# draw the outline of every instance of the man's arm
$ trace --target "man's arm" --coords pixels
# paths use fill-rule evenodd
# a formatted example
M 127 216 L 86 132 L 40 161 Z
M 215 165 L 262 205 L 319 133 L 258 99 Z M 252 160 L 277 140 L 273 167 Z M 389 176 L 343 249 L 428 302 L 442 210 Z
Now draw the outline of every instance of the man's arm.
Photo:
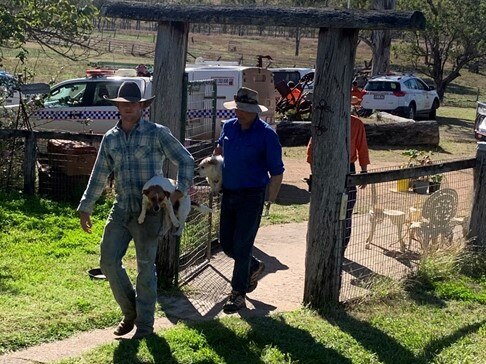
M 273 203 L 276 201 L 277 196 L 280 189 L 283 178 L 283 174 L 272 176 L 271 175 L 270 181 L 268 187 L 268 202 Z

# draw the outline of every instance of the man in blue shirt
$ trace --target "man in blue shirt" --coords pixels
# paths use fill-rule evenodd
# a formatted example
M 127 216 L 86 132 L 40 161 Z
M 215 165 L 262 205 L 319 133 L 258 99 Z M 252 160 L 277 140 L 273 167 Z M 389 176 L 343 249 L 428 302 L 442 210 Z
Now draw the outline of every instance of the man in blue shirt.
M 265 201 L 266 188 L 268 184 L 268 195 L 267 208 L 275 201 L 282 182 L 284 167 L 282 160 L 282 149 L 276 133 L 268 124 L 259 118 L 258 114 L 267 111 L 266 107 L 258 104 L 258 93 L 251 89 L 243 87 L 238 90 L 234 101 L 224 103 L 224 107 L 231 110 L 235 110 L 236 118 L 228 120 L 224 125 L 214 154 L 220 154 L 224 156 L 223 173 L 223 193 L 221 205 L 220 226 L 220 241 L 224 251 L 228 256 L 234 259 L 234 266 L 231 284 L 233 289 L 223 308 L 224 312 L 233 313 L 245 307 L 246 294 L 253 291 L 256 287 L 258 280 L 265 268 L 264 263 L 257 260 L 252 253 L 254 242 L 259 226 Z
M 109 100 L 117 105 L 120 115 L 120 121 L 104 135 L 88 184 L 78 207 L 82 229 L 90 234 L 92 225 L 90 217 L 95 203 L 103 191 L 109 175 L 114 172 L 116 197 L 112 210 L 105 226 L 101 244 L 100 266 L 103 273 L 107 278 L 114 296 L 120 307 L 124 317 L 113 333 L 118 336 L 128 334 L 136 325 L 137 329 L 133 338 L 139 339 L 153 333 L 153 329 L 157 290 L 155 264 L 159 232 L 162 226 L 162 210 L 157 213 L 148 212 L 144 224 L 139 224 L 137 220 L 141 210 L 142 188 L 147 181 L 154 176 L 163 174 L 162 169 L 165 157 L 178 166 L 178 189 L 169 197 L 173 203 L 188 193 L 193 178 L 194 161 L 191 155 L 166 127 L 142 119 L 142 110 L 149 106 L 153 99 L 143 99 L 138 85 L 134 82 L 124 82 L 120 87 L 117 98 Z M 135 290 L 122 264 L 122 260 L 133 237 L 135 245 L 138 271 Z

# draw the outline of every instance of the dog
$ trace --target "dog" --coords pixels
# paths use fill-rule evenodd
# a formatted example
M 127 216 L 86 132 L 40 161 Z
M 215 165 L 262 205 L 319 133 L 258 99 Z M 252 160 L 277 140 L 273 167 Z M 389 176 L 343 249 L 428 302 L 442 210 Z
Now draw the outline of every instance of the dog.
M 179 236 L 182 234 L 185 224 L 187 218 L 192 207 L 204 214 L 212 213 L 212 209 L 204 205 L 201 205 L 191 200 L 189 195 L 184 196 L 178 200 L 174 207 L 170 200 L 170 195 L 176 190 L 176 183 L 174 180 L 158 175 L 153 177 L 145 183 L 142 193 L 142 207 L 141 212 L 138 218 L 138 223 L 141 224 L 145 221 L 146 212 L 152 210 L 157 213 L 161 208 L 165 208 L 164 223 L 164 229 L 160 235 L 164 235 L 170 229 L 171 225 L 178 228 L 173 235 Z
M 205 177 L 207 181 L 211 188 L 213 194 L 216 195 L 222 191 L 222 175 L 223 157 L 219 155 L 213 155 L 203 159 L 198 166 L 197 172 L 200 177 Z

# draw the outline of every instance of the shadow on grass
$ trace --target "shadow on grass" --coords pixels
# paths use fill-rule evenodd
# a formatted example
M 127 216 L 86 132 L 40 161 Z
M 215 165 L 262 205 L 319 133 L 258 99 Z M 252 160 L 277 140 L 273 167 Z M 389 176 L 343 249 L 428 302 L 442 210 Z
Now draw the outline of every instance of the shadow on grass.
M 141 340 L 120 339 L 118 345 L 115 349 L 113 355 L 113 364 L 141 364 L 147 362 L 144 360 L 140 360 L 137 355 L 142 341 L 145 341 L 148 350 L 152 356 L 154 363 L 176 363 L 171 353 L 171 350 L 167 342 L 163 337 L 153 334 Z
M 421 279 L 414 277 L 410 277 L 404 284 L 404 288 L 409 298 L 415 302 L 420 305 L 434 306 L 441 308 L 447 307 L 445 301 L 436 296 L 433 290 L 432 284 Z
M 320 313 L 326 319 L 332 324 L 337 326 L 344 332 L 350 335 L 367 350 L 376 354 L 378 361 L 385 364 L 404 363 L 425 364 L 425 362 L 418 361 L 413 352 L 406 348 L 396 340 L 381 330 L 373 326 L 368 322 L 359 320 L 349 315 L 343 310 L 327 310 Z
M 281 317 L 247 317 L 241 316 L 252 329 L 245 335 L 237 336 L 221 322 L 213 321 L 209 323 L 210 327 L 192 323 L 192 328 L 203 333 L 210 347 L 227 363 L 261 364 L 266 351 L 270 349 L 277 349 L 286 359 L 277 362 L 293 362 L 310 364 L 315 363 L 337 363 L 342 364 L 351 363 L 351 360 L 345 357 L 334 349 L 328 347 L 314 338 L 308 331 L 288 325 Z
M 459 341 L 463 338 L 473 333 L 478 332 L 481 328 L 486 322 L 486 320 L 482 320 L 482 321 L 462 327 L 453 333 L 442 338 L 438 339 L 432 341 L 425 347 L 423 356 L 420 358 L 421 362 L 428 363 L 432 362 L 436 354 L 441 352 L 444 349 Z
M 279 191 L 277 203 L 280 205 L 306 204 L 310 202 L 310 194 L 307 189 L 303 189 L 293 185 L 282 183 Z
M 423 355 L 418 356 L 398 342 L 388 334 L 373 326 L 368 322 L 359 320 L 347 314 L 345 311 L 339 310 L 340 311 L 326 312 L 321 313 L 328 321 L 337 326 L 343 331 L 349 334 L 365 348 L 371 352 L 376 353 L 379 361 L 386 364 L 403 363 L 425 364 L 432 362 L 435 356 L 444 349 L 450 346 L 464 337 L 479 330 L 486 321 L 486 320 L 465 326 L 442 338 L 434 340 L 424 347 Z

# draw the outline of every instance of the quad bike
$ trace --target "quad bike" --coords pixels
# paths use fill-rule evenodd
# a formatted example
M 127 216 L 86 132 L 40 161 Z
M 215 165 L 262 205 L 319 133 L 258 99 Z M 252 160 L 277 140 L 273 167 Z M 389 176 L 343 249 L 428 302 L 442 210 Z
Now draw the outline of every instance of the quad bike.
M 275 87 L 281 96 L 278 98 L 276 105 L 276 112 L 287 115 L 292 120 L 310 120 L 312 109 L 312 92 L 314 80 L 314 72 L 309 72 L 302 77 L 296 85 L 292 87 L 283 81 L 279 82 Z

